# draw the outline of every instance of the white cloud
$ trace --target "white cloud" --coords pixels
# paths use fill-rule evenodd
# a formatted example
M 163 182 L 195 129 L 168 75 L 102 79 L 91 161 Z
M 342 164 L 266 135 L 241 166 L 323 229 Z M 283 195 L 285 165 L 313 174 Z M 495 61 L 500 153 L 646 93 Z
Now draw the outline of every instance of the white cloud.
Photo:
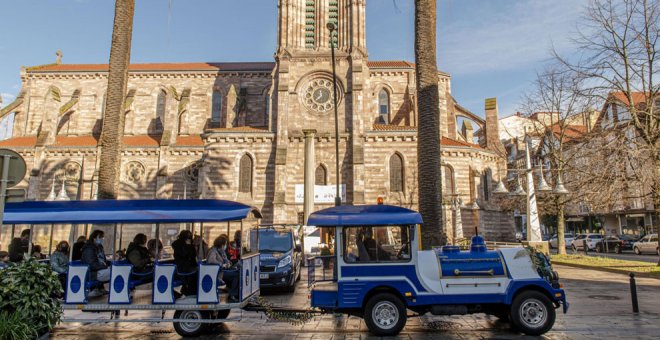
M 10 93 L 1 92 L 0 95 L 1 96 L 3 101 L 0 105 L 0 107 L 3 107 L 7 105 L 13 101 L 16 97 L 16 96 Z
M 548 59 L 552 45 L 561 52 L 570 47 L 569 35 L 575 31 L 575 25 L 579 18 L 585 0 L 557 0 L 553 1 L 537 0 L 525 0 L 517 2 L 506 10 L 500 9 L 494 10 L 492 6 L 484 6 L 476 10 L 471 20 L 466 20 L 444 23 L 439 22 L 440 34 L 439 50 L 442 68 L 454 74 L 470 74 L 488 71 L 498 71 L 517 68 Z M 443 28 L 443 24 L 450 26 Z

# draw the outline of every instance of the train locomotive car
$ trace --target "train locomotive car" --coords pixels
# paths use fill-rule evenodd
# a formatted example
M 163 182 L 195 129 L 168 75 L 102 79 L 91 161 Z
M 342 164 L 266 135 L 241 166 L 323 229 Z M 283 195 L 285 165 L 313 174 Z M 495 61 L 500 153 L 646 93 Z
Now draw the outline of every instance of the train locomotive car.
M 560 284 L 558 276 L 545 256 L 525 248 L 507 248 L 488 250 L 481 235 L 473 237 L 470 250 L 462 251 L 453 245 L 431 250 L 421 250 L 421 214 L 401 207 L 382 205 L 342 206 L 325 209 L 312 214 L 308 221 L 309 225 L 334 228 L 333 276 L 331 280 L 316 280 L 316 273 L 310 272 L 311 305 L 322 310 L 361 316 L 373 334 L 382 336 L 398 334 L 405 326 L 408 309 L 422 315 L 430 312 L 435 315 L 455 315 L 475 313 L 488 313 L 510 322 L 513 328 L 528 335 L 540 335 L 551 329 L 555 320 L 555 309 L 563 307 L 564 314 L 568 308 L 565 293 Z

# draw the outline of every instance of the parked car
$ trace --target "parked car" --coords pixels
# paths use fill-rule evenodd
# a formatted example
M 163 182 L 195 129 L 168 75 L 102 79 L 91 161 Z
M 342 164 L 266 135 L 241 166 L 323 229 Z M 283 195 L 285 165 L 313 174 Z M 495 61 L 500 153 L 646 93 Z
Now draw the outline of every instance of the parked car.
M 645 236 L 637 242 L 633 243 L 633 249 L 636 254 L 640 255 L 643 253 L 655 253 L 660 255 L 660 250 L 658 246 L 658 234 L 650 234 Z
M 623 250 L 633 250 L 633 244 L 639 240 L 639 237 L 634 236 L 636 235 L 622 234 L 624 235 L 619 235 L 619 237 L 623 242 Z
M 599 243 L 603 236 L 599 234 L 579 234 L 571 243 L 571 247 L 573 251 L 583 250 L 583 239 L 584 241 L 586 238 L 588 250 L 595 250 L 596 244 Z
M 570 233 L 565 233 L 564 235 L 565 243 L 565 247 L 568 248 L 570 247 L 572 242 L 574 238 L 574 235 Z M 555 234 L 550 238 L 549 243 L 550 248 L 557 248 L 558 246 L 558 238 L 556 234 Z
M 301 245 L 297 244 L 294 230 L 290 227 L 272 227 L 259 227 L 260 276 L 260 288 L 283 288 L 290 292 L 295 291 L 296 282 L 300 279 L 301 272 L 302 252 Z
M 606 252 L 614 252 L 618 254 L 622 252 L 624 241 L 615 236 L 607 236 L 599 241 L 596 245 L 595 249 L 597 253 Z

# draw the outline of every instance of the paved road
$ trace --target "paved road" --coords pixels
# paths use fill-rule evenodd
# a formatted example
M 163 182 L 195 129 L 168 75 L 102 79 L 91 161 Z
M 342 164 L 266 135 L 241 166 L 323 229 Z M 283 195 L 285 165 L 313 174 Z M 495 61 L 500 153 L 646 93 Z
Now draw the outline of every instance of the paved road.
M 559 313 L 554 328 L 541 338 L 548 339 L 654 339 L 660 332 L 660 294 L 660 280 L 638 278 L 638 290 L 641 314 L 632 314 L 627 276 L 590 270 L 556 266 L 566 290 L 571 306 L 567 315 Z M 316 317 L 306 324 L 294 326 L 288 323 L 267 321 L 261 314 L 234 310 L 231 316 L 242 318 L 240 322 L 227 323 L 219 327 L 217 335 L 207 338 L 237 339 L 376 339 L 369 334 L 363 321 L 359 318 L 340 315 L 325 315 Z M 508 324 L 483 314 L 465 316 L 426 316 L 409 319 L 406 328 L 396 339 L 437 339 L 441 337 L 448 339 L 533 339 L 511 331 Z M 96 325 L 65 324 L 58 327 L 52 336 L 57 339 L 179 339 L 170 324 L 126 324 Z M 299 308 L 308 305 L 308 292 L 303 278 L 294 294 L 264 293 L 269 301 L 275 304 Z
M 625 250 L 622 254 L 610 253 L 599 253 L 591 251 L 588 254 L 591 256 L 598 256 L 611 258 L 625 260 L 637 261 L 653 263 L 657 263 L 659 258 L 658 255 L 646 254 L 641 255 L 637 255 L 632 251 Z M 566 253 L 571 254 L 575 253 L 583 255 L 585 253 L 581 251 L 575 252 L 568 248 Z M 557 254 L 557 249 L 551 250 L 552 254 Z

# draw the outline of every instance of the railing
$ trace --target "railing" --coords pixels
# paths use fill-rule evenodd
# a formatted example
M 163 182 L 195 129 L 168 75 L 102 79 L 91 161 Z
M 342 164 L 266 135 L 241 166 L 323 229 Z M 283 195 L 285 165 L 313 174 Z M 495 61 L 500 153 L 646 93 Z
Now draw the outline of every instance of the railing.
M 308 273 L 308 287 L 310 287 L 316 282 L 333 281 L 334 277 L 335 255 L 325 255 L 321 256 L 308 257 L 306 262 Z

